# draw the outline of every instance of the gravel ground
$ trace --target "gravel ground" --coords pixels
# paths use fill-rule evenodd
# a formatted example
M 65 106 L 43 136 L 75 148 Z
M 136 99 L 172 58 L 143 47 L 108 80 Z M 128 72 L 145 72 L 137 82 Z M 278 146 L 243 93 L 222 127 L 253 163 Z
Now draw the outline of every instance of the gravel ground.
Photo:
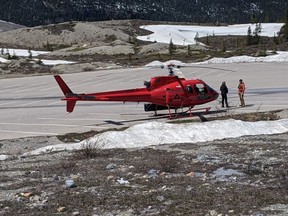
M 1 141 L 1 152 L 11 155 L 9 159 L 1 161 L 0 194 L 0 215 L 52 215 L 56 214 L 65 215 L 212 215 L 288 215 L 288 141 L 288 133 L 275 135 L 247 136 L 234 139 L 228 139 L 192 144 L 161 145 L 142 149 L 118 149 L 104 150 L 88 148 L 78 151 L 53 153 L 49 152 L 38 156 L 22 157 L 23 153 L 43 146 L 62 143 L 57 137 L 36 137 Z

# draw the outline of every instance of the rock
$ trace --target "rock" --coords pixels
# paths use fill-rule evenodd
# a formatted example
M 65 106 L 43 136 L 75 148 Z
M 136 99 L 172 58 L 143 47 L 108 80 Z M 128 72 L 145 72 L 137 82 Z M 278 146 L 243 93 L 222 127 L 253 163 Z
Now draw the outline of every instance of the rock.
M 7 159 L 11 159 L 14 158 L 10 155 L 0 155 L 0 161 L 9 160 Z
M 158 176 L 159 170 L 152 169 L 148 171 L 148 178 L 156 178 Z
M 111 180 L 115 179 L 115 176 L 111 175 L 107 177 L 107 180 Z
M 65 184 L 67 188 L 72 188 L 76 187 L 75 183 L 73 179 L 69 179 L 65 181 Z
M 65 212 L 66 211 L 66 207 L 60 207 L 56 209 L 58 210 L 56 211 L 61 212 Z
M 122 178 L 116 181 L 120 184 L 129 184 L 129 181 L 127 180 L 125 180 Z
M 113 163 L 111 163 L 107 165 L 106 168 L 107 170 L 111 170 L 116 168 L 117 165 Z
M 55 66 L 50 70 L 57 73 L 74 73 L 86 71 L 92 71 L 97 69 L 97 67 L 89 63 L 82 63 L 78 64 L 60 64 Z
M 191 177 L 195 177 L 195 172 L 191 172 L 187 174 L 186 175 L 186 176 Z
M 74 180 L 79 179 L 80 176 L 79 175 L 71 174 L 70 177 L 73 181 Z
M 283 110 L 277 113 L 277 116 L 282 119 L 287 118 L 288 118 L 288 109 L 284 110 Z
M 163 53 L 161 54 L 165 53 L 168 53 L 168 45 L 163 43 L 154 43 L 150 44 L 142 46 L 139 52 L 140 55 L 154 54 Z
M 41 201 L 41 197 L 37 195 L 32 196 L 30 198 L 30 202 L 40 202 Z
M 55 173 L 52 177 L 52 180 L 57 181 L 55 180 L 59 180 L 59 176 L 56 174 Z
M 24 192 L 26 193 L 21 193 L 21 197 L 22 196 L 26 198 L 28 198 L 34 195 L 32 192 Z
M 156 193 L 158 191 L 155 189 L 151 189 L 147 192 L 150 193 Z
M 1 67 L 0 70 L 0 74 L 5 74 L 6 73 Z
M 165 200 L 164 196 L 157 196 L 157 200 L 159 200 L 161 202 Z
M 128 171 L 130 169 L 127 167 L 121 167 L 119 170 L 119 171 L 124 172 L 124 173 Z
M 186 188 L 187 193 L 188 192 L 189 192 L 193 190 L 193 187 L 189 186 Z
M 206 216 L 217 216 L 218 214 L 216 210 L 210 210 L 208 215 Z

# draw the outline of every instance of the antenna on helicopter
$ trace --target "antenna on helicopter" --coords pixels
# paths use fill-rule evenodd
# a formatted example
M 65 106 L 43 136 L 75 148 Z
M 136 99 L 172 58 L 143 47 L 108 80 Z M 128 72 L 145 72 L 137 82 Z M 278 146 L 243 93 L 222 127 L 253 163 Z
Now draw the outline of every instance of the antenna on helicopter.
M 185 67 L 185 63 L 183 63 L 179 61 L 173 60 L 169 60 L 171 61 L 164 62 L 164 63 L 159 61 L 155 61 L 150 63 L 151 64 L 146 65 L 146 67 L 153 68 L 169 69 L 168 70 L 168 75 L 171 76 L 178 76 L 180 78 L 186 78 L 180 70 L 181 67 Z
M 180 78 L 185 78 L 184 74 L 181 72 L 180 68 L 182 67 L 181 65 L 169 64 L 168 63 L 167 67 L 169 71 L 169 76 L 178 76 Z

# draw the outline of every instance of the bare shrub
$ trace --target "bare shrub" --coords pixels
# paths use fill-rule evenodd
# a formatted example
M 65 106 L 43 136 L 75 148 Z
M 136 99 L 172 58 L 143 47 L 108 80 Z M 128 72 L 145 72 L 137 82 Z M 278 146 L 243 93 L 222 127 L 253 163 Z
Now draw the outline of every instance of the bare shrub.
M 113 34 L 111 35 L 105 35 L 106 39 L 105 37 L 105 42 L 109 42 L 107 43 L 112 42 L 116 40 L 117 40 L 117 36 Z
M 58 169 L 62 170 L 60 169 L 67 170 L 71 170 L 71 171 L 75 169 L 77 166 L 76 162 L 74 161 L 61 161 L 58 165 Z
M 79 169 L 79 164 L 74 160 L 67 158 L 63 158 L 55 163 L 50 165 L 51 166 L 43 166 L 36 171 L 30 172 L 28 173 L 28 177 L 36 179 L 44 179 L 45 181 L 45 176 L 47 179 L 48 175 L 50 177 L 54 175 L 57 176 L 67 176 L 75 172 Z
M 166 172 L 171 172 L 175 171 L 175 170 L 178 166 L 178 159 L 174 156 L 176 155 L 166 154 L 168 155 L 163 155 L 158 158 L 158 162 L 161 168 L 161 171 Z
M 225 110 L 221 109 L 221 108 L 217 106 L 215 107 L 216 111 L 216 117 L 222 119 L 226 119 L 235 117 L 236 113 L 234 112 L 236 111 L 230 108 L 228 108 Z M 232 105 L 230 104 L 230 106 L 234 106 Z
M 103 149 L 104 145 L 105 144 L 98 139 L 97 138 L 95 142 L 90 141 L 92 140 L 87 140 L 81 144 L 81 148 L 73 151 L 73 157 L 80 159 L 91 158 L 92 158 L 96 157 L 100 155 Z

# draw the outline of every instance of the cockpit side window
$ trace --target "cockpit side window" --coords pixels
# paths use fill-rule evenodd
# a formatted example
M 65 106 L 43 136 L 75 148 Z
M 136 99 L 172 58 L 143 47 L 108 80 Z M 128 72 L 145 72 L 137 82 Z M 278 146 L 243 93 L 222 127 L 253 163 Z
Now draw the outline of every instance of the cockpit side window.
M 202 84 L 195 84 L 194 87 L 196 94 L 207 94 L 209 91 L 207 87 L 208 86 L 206 86 Z
M 189 85 L 187 85 L 187 90 L 189 94 L 193 94 L 193 91 L 191 86 Z
M 195 84 L 194 87 L 194 89 L 197 95 L 198 94 L 200 93 L 200 89 L 199 89 L 198 85 Z

